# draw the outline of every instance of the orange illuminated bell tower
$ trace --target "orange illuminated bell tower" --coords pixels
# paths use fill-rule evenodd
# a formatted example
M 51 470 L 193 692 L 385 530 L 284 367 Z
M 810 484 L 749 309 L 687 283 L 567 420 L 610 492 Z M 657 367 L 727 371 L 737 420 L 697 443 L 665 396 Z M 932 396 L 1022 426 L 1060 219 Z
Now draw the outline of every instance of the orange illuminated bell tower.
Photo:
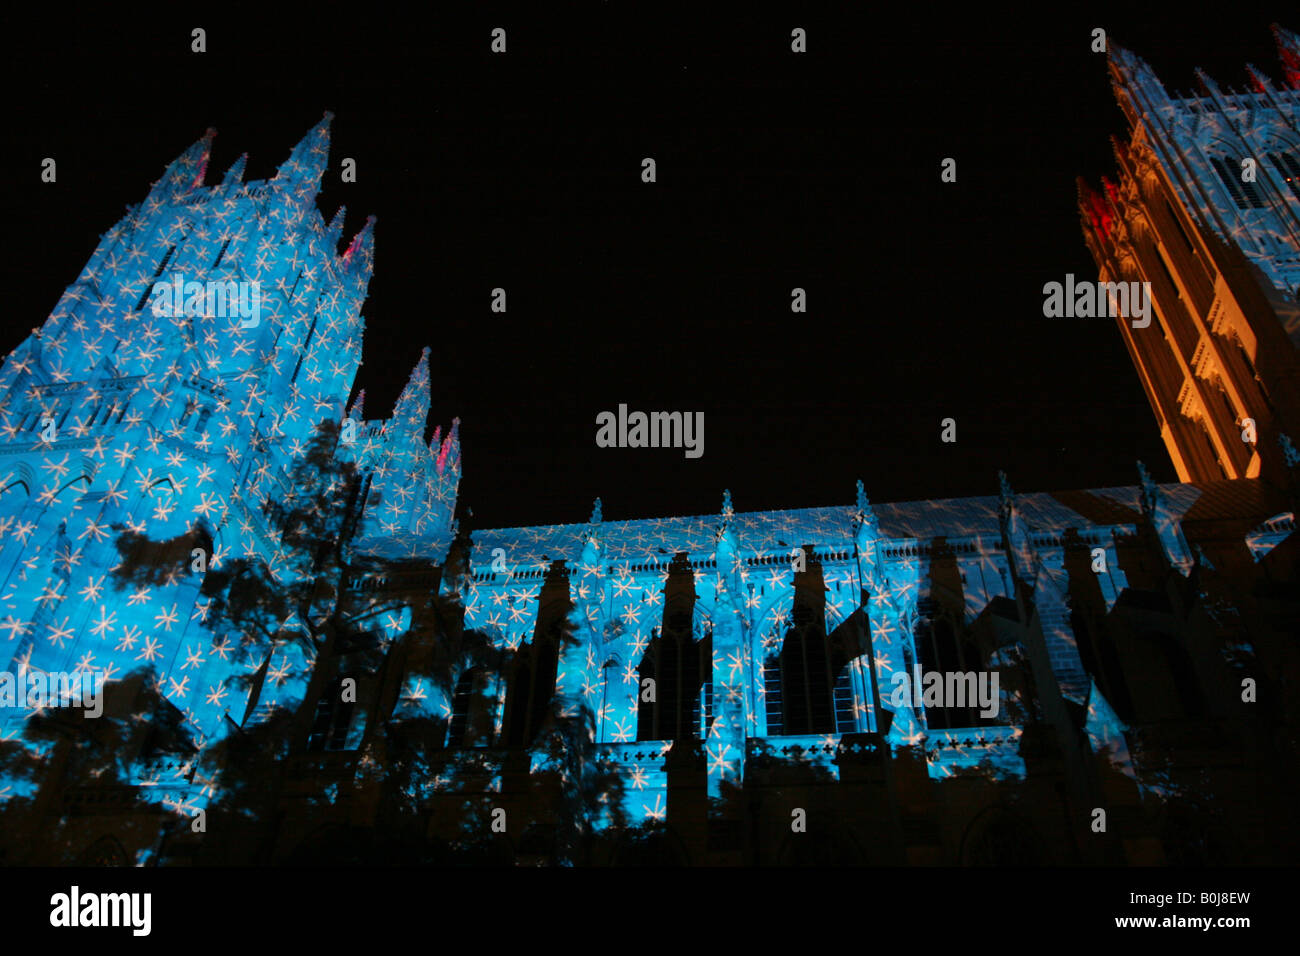
M 1096 190 L 1079 180 L 1079 200 L 1084 236 L 1104 281 L 1149 282 L 1152 301 L 1151 324 L 1141 329 L 1121 317 L 1119 327 L 1139 373 L 1166 446 L 1182 481 L 1253 477 L 1286 482 L 1288 443 L 1300 443 L 1300 76 L 1300 37 L 1275 25 L 1286 85 L 1280 88 L 1249 65 L 1250 90 L 1224 90 L 1198 70 L 1199 96 L 1170 96 L 1145 60 L 1111 43 L 1108 57 L 1112 86 L 1130 127 L 1128 142 L 1113 141 L 1119 175 Z

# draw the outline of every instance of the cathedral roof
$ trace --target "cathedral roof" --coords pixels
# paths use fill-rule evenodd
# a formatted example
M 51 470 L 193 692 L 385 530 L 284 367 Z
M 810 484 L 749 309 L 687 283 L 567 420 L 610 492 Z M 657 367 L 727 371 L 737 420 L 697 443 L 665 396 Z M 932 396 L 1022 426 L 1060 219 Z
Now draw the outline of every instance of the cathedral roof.
M 990 544 L 1000 542 L 999 497 L 989 496 L 872 504 L 883 539 L 987 538 Z M 733 526 L 743 549 L 757 552 L 784 551 L 807 544 L 852 553 L 854 504 L 734 514 Z M 1017 493 L 1015 506 L 1029 533 L 1056 532 L 1136 524 L 1141 519 L 1140 486 L 1059 492 Z M 682 551 L 698 556 L 713 554 L 719 515 L 704 515 L 602 522 L 599 531 L 604 556 L 616 564 L 663 561 Z M 1263 519 L 1283 508 L 1266 486 L 1255 480 L 1226 481 L 1160 485 L 1162 495 L 1174 517 L 1191 521 Z M 548 562 L 563 559 L 576 560 L 582 551 L 583 535 L 592 526 L 585 523 L 514 528 L 476 530 L 472 535 L 479 563 L 486 563 L 495 548 L 505 549 L 506 563 L 513 568 L 544 568 Z

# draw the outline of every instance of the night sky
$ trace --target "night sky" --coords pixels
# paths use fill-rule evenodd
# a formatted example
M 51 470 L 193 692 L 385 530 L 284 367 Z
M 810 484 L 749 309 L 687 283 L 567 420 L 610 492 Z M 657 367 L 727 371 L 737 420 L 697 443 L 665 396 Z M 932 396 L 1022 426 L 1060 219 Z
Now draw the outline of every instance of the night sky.
M 1269 22 L 1300 25 L 1293 8 L 1253 10 L 1236 4 L 1211 20 L 1174 12 L 1054 13 L 1017 22 L 982 10 L 956 18 L 924 5 L 854 21 L 775 9 L 745 18 L 664 20 L 652 7 L 635 16 L 613 3 L 561 21 L 483 9 L 456 20 L 290 23 L 191 14 L 108 24 L 72 18 L 4 23 L 7 87 L 3 186 L 8 238 L 0 269 L 7 295 L 0 350 L 7 353 L 44 319 L 126 205 L 141 202 L 167 163 L 211 126 L 218 130 L 209 183 L 247 150 L 247 180 L 268 178 L 325 109 L 335 112 L 330 163 L 318 204 L 327 218 L 347 203 L 345 239 L 376 214 L 376 267 L 366 307 L 365 363 L 358 377 L 369 417 L 386 416 L 425 344 L 432 348 L 433 425 L 460 416 L 464 469 L 459 498 L 479 527 L 582 522 L 600 495 L 606 520 L 717 512 L 726 486 L 740 511 L 850 503 L 859 477 L 874 501 L 995 494 L 1000 467 L 1020 492 L 1135 484 L 1139 457 L 1160 481 L 1177 480 L 1113 319 L 1044 319 L 1043 283 L 1097 275 L 1079 229 L 1074 179 L 1113 173 L 1109 136 L 1126 133 L 1101 56 L 1089 50 L 1093 26 L 1148 59 L 1171 90 L 1192 90 L 1197 65 L 1226 86 L 1244 87 L 1246 62 L 1279 79 Z M 704 456 L 691 461 L 680 449 L 598 449 L 595 415 L 619 407 L 705 413 Z M 38 181 L 44 156 L 58 159 L 58 184 Z M 340 158 L 356 159 L 359 182 L 339 183 Z M 190 53 L 191 27 L 207 28 L 207 54 Z M 808 53 L 790 53 L 790 29 L 808 30 Z M 507 54 L 488 51 L 492 27 L 507 29 Z M 808 313 L 790 313 L 790 290 L 807 289 Z M 508 313 L 489 311 L 491 289 L 507 289 Z M 656 159 L 658 183 L 641 183 L 641 158 Z M 957 183 L 940 182 L 942 158 L 957 159 Z M 957 419 L 957 443 L 940 442 L 942 418 Z

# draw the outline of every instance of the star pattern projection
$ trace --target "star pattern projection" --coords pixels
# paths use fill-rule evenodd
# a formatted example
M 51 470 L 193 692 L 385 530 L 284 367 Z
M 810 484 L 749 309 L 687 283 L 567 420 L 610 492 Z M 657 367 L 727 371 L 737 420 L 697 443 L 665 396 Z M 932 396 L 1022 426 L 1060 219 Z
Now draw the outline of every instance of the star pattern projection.
M 339 250 L 346 213 L 341 207 L 327 226 L 315 205 L 329 153 L 330 114 L 324 115 L 268 181 L 244 183 L 244 155 L 213 185 L 205 185 L 215 131 L 210 130 L 169 165 L 146 197 L 105 234 L 90 259 L 47 318 L 0 366 L 0 441 L 7 451 L 0 492 L 0 662 L 9 672 L 91 673 L 110 683 L 142 670 L 154 691 L 178 711 L 184 731 L 199 753 L 229 729 L 301 699 L 313 662 L 309 641 L 291 639 L 307 627 L 291 614 L 270 624 L 280 637 L 271 644 L 210 616 L 211 602 L 200 591 L 205 575 L 243 559 L 264 565 L 271 581 L 292 583 L 302 563 L 267 517 L 269 505 L 293 500 L 294 480 L 323 421 L 341 425 L 361 359 L 364 322 L 361 311 L 374 263 L 374 216 Z M 362 510 L 363 536 L 352 553 L 445 555 L 460 470 L 458 427 L 427 445 L 423 435 L 430 399 L 427 348 L 389 421 L 365 422 L 359 398 L 336 456 L 373 475 L 374 498 Z M 134 534 L 154 542 L 186 542 L 183 556 L 146 583 L 120 585 L 121 541 Z M 259 307 L 246 317 L 212 296 L 183 297 L 184 308 L 159 307 L 159 287 L 237 288 Z M 131 770 L 182 811 L 192 799 L 166 787 L 192 787 L 199 760 L 168 770 Z M 0 709 L 0 736 L 21 740 L 25 711 Z M 256 701 L 244 677 L 264 672 Z M 11 796 L 26 786 L 5 782 Z

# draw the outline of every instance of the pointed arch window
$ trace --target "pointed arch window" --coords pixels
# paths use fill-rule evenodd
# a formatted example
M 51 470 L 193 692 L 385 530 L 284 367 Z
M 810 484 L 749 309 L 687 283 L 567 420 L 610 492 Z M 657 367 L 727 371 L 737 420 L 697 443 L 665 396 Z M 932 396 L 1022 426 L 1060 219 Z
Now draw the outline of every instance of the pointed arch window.
M 930 621 L 921 623 L 917 641 L 922 673 L 938 672 L 943 675 L 943 685 L 947 688 L 950 674 L 975 674 L 974 687 L 978 688 L 980 675 L 986 672 L 982 656 L 973 641 L 963 633 L 964 629 L 945 614 L 941 614 Z M 927 723 L 932 729 L 964 728 L 988 723 L 993 719 L 981 717 L 978 699 L 970 700 L 971 683 L 968 679 L 961 684 L 967 698 L 961 706 L 943 706 L 925 706 Z M 922 689 L 918 689 L 917 696 L 921 696 Z
M 152 277 L 145 287 L 134 311 L 138 312 L 142 310 L 152 294 L 155 285 L 167 267 L 178 247 L 173 244 L 165 254 Z
M 229 246 L 232 238 L 226 238 L 223 243 L 213 264 L 214 269 L 220 265 Z
M 836 731 L 840 733 L 850 733 L 856 731 L 857 727 L 855 698 L 850 667 L 846 665 L 839 672 L 836 678 L 833 690 L 833 701 Z
M 1214 389 L 1217 393 L 1217 397 L 1229 420 L 1235 425 L 1239 420 L 1239 416 L 1228 393 L 1226 384 L 1222 376 L 1216 376 L 1214 384 Z
M 780 653 L 765 659 L 763 671 L 768 736 L 855 732 L 857 728 L 855 709 L 856 703 L 848 659 L 838 642 L 830 640 L 825 632 L 824 617 L 811 606 L 796 601 L 794 612 L 794 627 L 786 634 Z
M 482 747 L 490 745 L 493 735 L 493 722 L 495 714 L 496 691 L 493 676 L 486 666 L 478 665 L 464 671 L 458 680 L 453 694 L 451 719 L 449 723 L 447 746 L 452 748 L 461 747 Z
M 352 675 L 340 674 L 329 685 L 318 702 L 307 744 L 308 751 L 334 751 L 347 749 L 356 714 L 355 694 L 349 694 L 346 700 L 344 694 L 344 680 Z
M 1212 157 L 1211 162 L 1238 208 L 1242 209 L 1265 208 L 1267 204 L 1257 182 L 1247 182 L 1242 180 L 1240 162 L 1234 167 L 1233 161 L 1222 157 Z
M 673 740 L 706 737 L 711 715 L 712 634 L 697 642 L 690 633 L 690 615 L 680 613 L 672 618 L 669 626 L 651 640 L 638 669 L 640 686 L 644 688 L 646 679 L 653 680 L 654 701 L 646 701 L 644 692 L 638 699 L 637 718 L 637 740 Z
M 556 620 L 544 630 L 539 627 L 532 644 L 524 647 L 516 654 L 510 670 L 504 715 L 505 742 L 508 747 L 523 747 L 531 745 L 544 725 L 549 714 L 549 705 L 553 696 L 558 666 L 558 649 L 561 621 Z
M 767 735 L 772 736 L 781 736 L 784 732 L 784 704 L 780 661 L 777 656 L 765 658 L 763 668 L 765 709 L 767 721 Z
M 711 669 L 710 674 L 702 683 L 694 711 L 693 723 L 698 724 L 698 736 L 702 739 L 706 739 L 712 722 L 713 711 L 712 706 L 712 692 Z
M 1185 247 L 1191 255 L 1197 255 L 1197 250 L 1190 238 L 1183 225 L 1178 213 L 1168 199 L 1164 199 L 1163 202 L 1169 218 L 1175 226 L 1177 231 L 1180 236 Z
M 195 433 L 201 435 L 204 431 L 213 411 L 211 407 L 204 405 L 201 408 L 194 426 Z

